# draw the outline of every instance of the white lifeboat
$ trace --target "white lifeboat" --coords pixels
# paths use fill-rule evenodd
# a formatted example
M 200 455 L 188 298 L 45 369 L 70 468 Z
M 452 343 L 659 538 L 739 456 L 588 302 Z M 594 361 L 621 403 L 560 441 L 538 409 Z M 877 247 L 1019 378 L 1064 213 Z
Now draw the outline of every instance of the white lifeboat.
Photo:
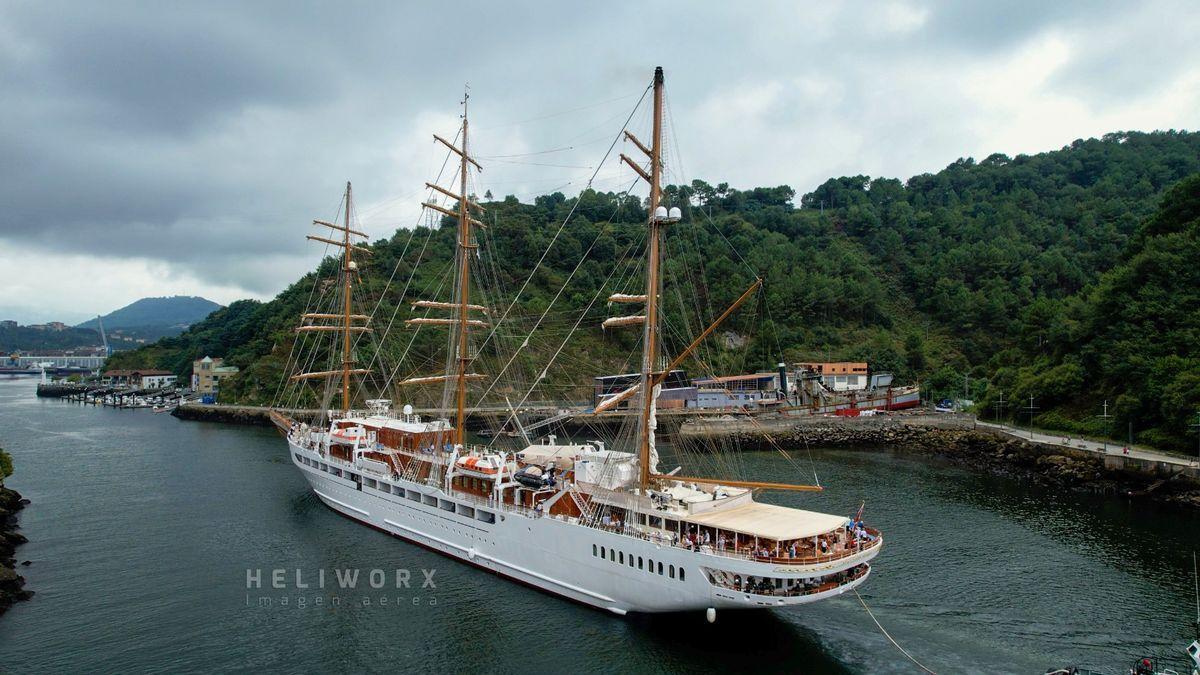
M 358 441 L 364 439 L 367 433 L 366 429 L 360 426 L 339 428 L 331 432 L 330 436 L 332 441 L 343 444 L 354 445 Z

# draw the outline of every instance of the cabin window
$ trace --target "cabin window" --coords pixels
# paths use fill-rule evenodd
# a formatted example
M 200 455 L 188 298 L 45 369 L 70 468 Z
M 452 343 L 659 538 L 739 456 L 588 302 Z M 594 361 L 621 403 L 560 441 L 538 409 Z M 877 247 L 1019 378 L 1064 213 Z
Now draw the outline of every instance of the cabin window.
M 679 580 L 684 582 L 685 578 L 685 572 L 684 568 L 681 567 L 679 570 Z
M 637 563 L 637 567 L 639 570 L 643 569 L 643 558 L 640 556 L 638 556 Z
M 648 559 L 648 572 L 652 574 L 654 573 L 654 569 L 655 567 L 654 562 L 652 559 Z
M 453 512 L 455 511 L 455 503 L 451 501 L 447 500 L 439 500 L 439 508 L 446 511 Z
M 634 566 L 634 557 L 631 553 L 628 557 L 628 563 L 631 568 L 635 567 Z
M 476 518 L 481 521 L 491 524 L 495 524 L 495 515 L 490 512 L 480 510 L 476 510 Z
M 610 549 L 609 552 L 609 557 L 610 561 L 614 561 L 615 563 L 616 558 L 616 554 L 615 549 Z
M 474 510 L 472 507 L 462 504 L 456 504 L 456 512 L 460 515 L 464 516 L 468 518 L 474 518 Z
M 622 566 L 625 562 L 625 557 L 623 552 L 619 552 L 618 561 Z
M 421 500 L 424 505 L 436 506 L 438 501 L 436 497 L 429 495 L 423 495 Z
M 607 556 L 606 552 L 606 548 L 602 545 L 600 548 L 600 556 L 601 558 L 605 558 Z
M 675 578 L 675 569 L 674 565 L 669 565 L 668 569 L 669 571 L 669 577 L 673 579 Z
M 301 461 L 301 462 L 305 461 L 305 457 L 304 459 L 299 453 L 294 453 L 297 461 Z
M 421 494 L 417 492 L 413 491 L 408 491 L 406 497 L 412 501 L 421 502 Z
M 663 575 L 663 565 L 660 561 L 657 564 L 657 574 L 662 575 Z
M 593 544 L 592 546 L 593 552 L 593 556 L 595 557 L 597 556 L 597 552 L 598 550 L 597 545 Z

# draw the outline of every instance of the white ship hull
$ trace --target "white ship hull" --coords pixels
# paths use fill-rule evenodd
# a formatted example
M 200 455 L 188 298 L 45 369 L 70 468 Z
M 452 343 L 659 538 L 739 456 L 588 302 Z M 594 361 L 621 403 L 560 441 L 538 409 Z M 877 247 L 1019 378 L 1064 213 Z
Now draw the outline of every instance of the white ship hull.
M 337 462 L 290 441 L 290 457 L 322 502 L 339 513 L 400 538 L 539 589 L 614 613 L 641 612 L 651 613 L 730 608 L 767 608 L 804 604 L 839 595 L 861 584 L 869 575 L 869 567 L 859 568 L 861 576 L 825 591 L 793 595 L 767 595 L 740 591 L 713 583 L 712 572 L 789 580 L 821 577 L 859 566 L 876 556 L 880 546 L 832 561 L 810 565 L 778 565 L 714 553 L 699 552 L 582 525 L 571 519 L 541 515 L 447 493 L 438 487 L 359 471 L 347 463 Z

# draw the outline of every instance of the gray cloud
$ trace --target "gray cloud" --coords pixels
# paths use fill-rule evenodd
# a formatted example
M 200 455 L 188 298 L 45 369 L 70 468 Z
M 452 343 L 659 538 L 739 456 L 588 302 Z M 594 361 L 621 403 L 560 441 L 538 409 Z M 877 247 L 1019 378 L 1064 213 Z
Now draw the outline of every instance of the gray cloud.
M 1196 92 L 1171 90 L 1179 82 L 1196 82 L 1195 20 L 1185 6 L 1172 3 L 1128 4 L 911 2 L 805 7 L 783 1 L 755 6 L 619 3 L 468 4 L 463 7 L 393 3 L 303 6 L 292 3 L 49 3 L 4 3 L 0 27 L 0 246 L 11 251 L 53 252 L 165 263 L 147 266 L 229 293 L 272 294 L 320 255 L 301 239 L 310 218 L 331 216 L 345 179 L 354 179 L 364 222 L 379 236 L 411 221 L 421 182 L 436 172 L 440 160 L 429 134 L 452 133 L 464 82 L 470 82 L 477 153 L 491 157 L 477 187 L 499 194 L 579 189 L 657 64 L 665 65 L 676 138 L 674 179 L 697 177 L 740 185 L 790 183 L 802 192 L 831 174 L 905 175 L 937 168 L 961 155 L 1050 149 L 1084 134 L 1194 122 Z M 603 168 L 597 186 L 614 190 L 627 183 L 627 171 Z M 1046 39 L 1066 44 L 1063 61 L 1043 64 Z M 989 84 L 1020 67 L 1029 70 L 1032 84 L 1023 81 Z M 1034 128 L 1018 112 L 1039 117 Z M 52 302 L 71 307 L 69 294 Z

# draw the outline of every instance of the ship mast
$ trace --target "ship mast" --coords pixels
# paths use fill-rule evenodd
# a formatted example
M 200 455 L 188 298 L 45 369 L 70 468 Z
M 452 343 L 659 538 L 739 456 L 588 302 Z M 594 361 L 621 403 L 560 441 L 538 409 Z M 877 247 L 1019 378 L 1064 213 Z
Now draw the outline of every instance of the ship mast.
M 469 346 L 469 332 L 471 327 L 487 326 L 484 321 L 472 319 L 469 314 L 472 310 L 487 313 L 487 308 L 470 303 L 470 253 L 479 246 L 472 242 L 472 227 L 485 225 L 472 216 L 472 209 L 484 212 L 483 207 L 468 198 L 468 178 L 471 165 L 481 172 L 482 168 L 468 153 L 468 125 L 467 104 L 470 93 L 464 93 L 461 132 L 461 148 L 435 134 L 434 139 L 459 156 L 459 194 L 432 183 L 426 183 L 426 187 L 458 202 L 458 208 L 453 210 L 430 202 L 424 202 L 423 206 L 458 220 L 457 242 L 458 256 L 457 302 L 452 303 L 422 300 L 413 303 L 413 308 L 444 309 L 453 310 L 452 318 L 413 318 L 406 321 L 408 325 L 446 325 L 451 327 L 449 342 L 456 364 L 454 372 L 440 376 L 407 378 L 398 384 L 422 384 L 454 380 L 456 417 L 455 432 L 455 445 L 464 445 L 465 435 L 467 381 L 484 378 L 482 374 L 468 372 L 472 359 Z
M 460 155 L 460 194 L 458 214 L 459 232 L 459 277 L 458 338 L 458 367 L 456 389 L 457 406 L 456 427 L 456 445 L 464 445 L 465 423 L 466 379 L 469 356 L 468 330 L 470 248 L 476 248 L 470 243 L 471 229 L 471 219 L 468 210 L 467 194 L 468 162 L 468 122 L 467 109 L 469 93 L 464 92 L 461 134 L 462 148 Z
M 351 351 L 351 317 L 352 275 L 355 269 L 355 264 L 352 260 L 352 248 L 350 244 L 350 221 L 352 194 L 352 184 L 347 180 L 345 196 L 345 213 L 343 229 L 343 246 L 344 250 L 343 263 L 343 325 L 342 382 L 342 409 L 344 414 L 350 411 L 350 371 L 354 360 Z
M 664 382 L 672 370 L 682 363 L 705 339 L 739 307 L 762 287 L 762 280 L 757 278 L 743 294 L 703 331 L 661 371 L 657 371 L 659 330 L 659 302 L 662 285 L 660 259 L 662 225 L 680 221 L 679 208 L 673 208 L 668 212 L 661 204 L 663 92 L 664 78 L 662 68 L 656 66 L 653 83 L 653 137 L 649 148 L 626 129 L 624 136 L 651 160 L 649 173 L 623 153 L 619 158 L 650 184 L 646 280 L 645 296 L 616 294 L 609 297 L 609 301 L 618 303 L 643 302 L 645 314 L 609 318 L 602 324 L 604 328 L 643 324 L 643 349 L 641 370 L 638 384 L 631 386 L 601 402 L 592 411 L 593 416 L 611 409 L 640 392 L 638 459 L 640 486 L 644 494 L 652 480 L 650 460 L 653 447 L 654 419 L 656 410 L 655 389 Z M 785 490 L 820 491 L 820 486 L 797 485 L 709 478 L 670 476 L 674 480 L 742 487 Z
M 647 251 L 646 292 L 642 366 L 640 379 L 642 395 L 642 410 L 639 422 L 639 454 L 640 484 L 644 492 L 650 480 L 651 422 L 656 404 L 652 379 L 657 358 L 658 328 L 658 302 L 661 283 L 659 264 L 661 233 L 660 218 L 657 212 L 661 199 L 661 146 L 664 76 L 661 66 L 655 69 L 653 85 L 653 138 L 649 154 L 651 162 L 649 181 L 650 185 L 649 224 Z
M 306 313 L 301 317 L 306 321 L 296 332 L 340 332 L 342 345 L 341 368 L 336 370 L 302 373 L 292 376 L 291 380 L 340 377 L 341 383 L 342 413 L 348 413 L 351 408 L 350 382 L 352 376 L 369 373 L 368 369 L 356 369 L 351 338 L 352 334 L 370 332 L 372 328 L 355 322 L 369 323 L 370 316 L 352 313 L 353 282 L 357 269 L 357 264 L 353 259 L 353 251 L 369 255 L 371 251 L 352 242 L 351 236 L 369 239 L 365 233 L 351 229 L 350 222 L 352 207 L 352 186 L 348 180 L 344 197 L 345 208 L 343 225 L 339 225 L 315 219 L 312 224 L 320 225 L 341 233 L 341 240 L 308 235 L 307 239 L 321 242 L 342 248 L 342 288 L 341 307 L 339 313 Z M 313 324 L 314 320 L 339 320 L 341 325 Z

